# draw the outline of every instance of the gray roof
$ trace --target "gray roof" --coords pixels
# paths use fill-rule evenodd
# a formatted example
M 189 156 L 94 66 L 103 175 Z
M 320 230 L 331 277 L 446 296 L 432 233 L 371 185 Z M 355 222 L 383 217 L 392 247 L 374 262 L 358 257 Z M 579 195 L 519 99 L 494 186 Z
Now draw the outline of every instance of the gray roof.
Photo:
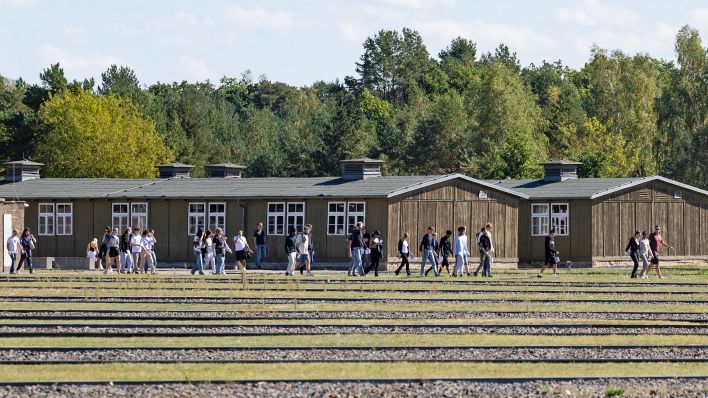
M 527 198 L 524 194 L 516 192 L 459 174 L 444 175 L 412 176 L 386 176 L 355 180 L 343 179 L 339 177 L 292 178 L 195 178 L 177 177 L 162 179 L 92 179 L 72 178 L 66 179 L 44 178 L 12 183 L 0 184 L 0 197 L 11 199 L 79 199 L 102 198 L 118 199 L 125 198 L 188 198 L 195 199 L 218 198 L 307 198 L 328 197 L 337 198 L 378 197 L 389 198 L 432 185 L 458 178 L 518 197 Z
M 641 184 L 657 180 L 708 196 L 707 191 L 660 176 L 652 176 L 648 177 L 620 178 L 585 178 L 569 179 L 558 182 L 545 182 L 541 179 L 517 180 L 487 180 L 489 183 L 528 195 L 532 199 L 597 199 L 609 194 L 633 187 Z

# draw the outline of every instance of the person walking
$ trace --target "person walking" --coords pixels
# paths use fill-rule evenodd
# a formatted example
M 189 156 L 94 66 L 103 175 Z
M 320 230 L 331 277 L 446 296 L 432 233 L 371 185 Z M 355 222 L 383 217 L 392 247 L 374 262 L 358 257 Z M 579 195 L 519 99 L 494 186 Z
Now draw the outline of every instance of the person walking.
M 15 229 L 12 230 L 12 235 L 7 239 L 6 243 L 6 247 L 8 255 L 11 261 L 10 274 L 15 274 L 15 268 L 17 257 L 17 253 L 21 251 L 20 244 L 20 239 L 18 236 L 19 232 Z M 4 266 L 3 271 L 4 273 Z
M 362 253 L 362 266 L 364 270 L 368 269 L 371 262 L 370 254 L 371 254 L 370 244 L 371 236 L 367 229 L 366 225 L 363 225 L 361 231 L 363 240 Z
M 298 255 L 300 264 L 298 270 L 302 276 L 305 270 L 307 276 L 312 276 L 310 262 L 310 243 L 311 245 L 310 236 L 310 231 L 311 225 L 306 223 L 302 232 L 297 235 Z
M 635 231 L 634 235 L 630 238 L 627 245 L 625 249 L 625 253 L 629 255 L 633 262 L 633 269 L 631 273 L 630 278 L 637 278 L 637 272 L 638 270 L 640 257 L 639 256 L 639 249 L 641 236 L 639 231 Z
M 364 244 L 363 240 L 362 229 L 365 225 L 361 222 L 357 222 L 352 231 L 352 236 L 350 242 L 350 246 L 352 258 L 352 261 L 349 269 L 348 276 L 366 276 L 362 265 L 362 257 Z
M 147 229 L 143 231 L 141 241 L 141 255 L 140 257 L 141 271 L 147 272 L 148 269 L 151 273 L 151 274 L 155 274 L 156 272 L 153 255 L 152 256 L 153 246 L 156 242 L 151 232 Z M 142 270 L 142 264 L 144 264 L 147 263 L 147 270 Z
M 32 252 L 36 246 L 37 241 L 33 234 L 31 233 L 29 228 L 25 227 L 20 238 L 20 243 L 21 255 L 15 273 L 19 273 L 20 270 L 25 263 L 27 264 L 27 268 L 32 275 L 33 271 L 31 260 L 32 256 Z
M 192 276 L 199 271 L 199 275 L 204 275 L 204 260 L 202 254 L 202 250 L 204 233 L 201 227 L 199 227 L 196 232 L 193 239 L 193 248 L 195 261 L 191 271 Z
M 98 248 L 98 242 L 97 238 L 93 238 L 87 245 L 86 252 L 86 256 L 90 261 L 90 266 L 95 266 L 96 258 L 97 260 Z
M 666 247 L 670 249 L 675 249 L 667 243 L 663 238 L 661 234 L 661 229 L 659 225 L 655 225 L 655 229 L 653 233 L 649 235 L 650 246 L 652 253 L 653 257 L 651 263 L 657 270 L 660 279 L 664 279 L 660 269 L 660 252 L 662 247 Z M 651 265 L 647 271 L 647 275 L 651 268 Z
M 381 237 L 380 231 L 377 230 L 372 233 L 370 245 L 371 255 L 371 262 L 370 267 L 364 270 L 367 275 L 373 268 L 374 272 L 374 276 L 378 277 L 378 270 L 383 253 L 383 241 Z
M 297 229 L 294 227 L 290 227 L 289 234 L 285 241 L 285 251 L 287 255 L 288 259 L 288 264 L 286 270 L 286 276 L 292 276 L 296 265 L 299 252 L 298 250 L 297 235 Z
M 131 250 L 133 269 L 133 273 L 138 274 L 143 272 L 143 263 L 141 263 L 142 241 L 142 235 L 139 227 L 134 227 L 133 232 L 131 238 Z
M 266 233 L 263 227 L 263 223 L 259 221 L 257 228 L 254 232 L 253 237 L 254 246 L 256 249 L 256 268 L 261 270 L 262 263 L 266 258 L 267 254 Z
M 453 277 L 460 277 L 463 275 L 462 272 L 464 266 L 465 268 L 468 261 L 469 251 L 468 242 L 468 238 L 466 234 L 466 227 L 460 226 L 457 230 L 458 234 L 455 238 L 453 246 L 453 253 L 455 257 L 455 266 L 453 270 Z M 469 272 L 466 273 L 469 275 Z
M 212 244 L 214 252 L 215 258 L 215 274 L 226 275 L 225 263 L 226 253 L 231 251 L 227 243 L 227 240 L 221 228 L 216 228 L 215 233 Z
M 155 230 L 151 228 L 148 230 L 150 233 L 150 235 L 153 241 L 153 246 L 151 251 L 151 255 L 153 262 L 153 267 L 156 268 L 158 264 L 157 261 L 156 251 L 154 245 L 158 244 L 156 237 Z M 147 272 L 147 267 L 146 265 L 145 272 Z
M 104 230 L 104 234 L 102 238 L 98 253 L 97 269 L 103 272 L 104 268 L 103 263 L 106 263 L 107 261 L 106 255 L 108 254 L 108 242 L 110 238 L 111 232 L 110 227 L 106 226 Z
M 216 271 L 215 258 L 214 248 L 213 241 L 213 235 L 211 230 L 206 230 L 202 238 L 202 250 L 204 262 L 204 267 L 209 266 L 213 275 L 217 273 Z
M 643 264 L 643 268 L 640 277 L 642 279 L 646 279 L 647 277 L 648 268 L 650 267 L 650 261 L 652 257 L 652 253 L 649 239 L 646 231 L 642 231 L 642 236 L 639 243 L 639 256 Z
M 113 231 L 108 237 L 106 242 L 108 249 L 108 254 L 106 260 L 105 266 L 106 268 L 105 273 L 113 273 L 113 267 L 115 264 L 116 272 L 120 272 L 121 267 L 120 258 L 120 238 L 119 231 L 118 227 L 114 227 Z
M 235 266 L 242 274 L 246 274 L 247 260 L 251 251 L 246 238 L 245 237 L 242 230 L 238 230 L 237 234 L 233 238 L 234 243 L 235 257 Z
M 307 236 L 308 234 L 308 249 L 310 268 L 314 265 L 314 256 L 315 252 L 314 247 L 313 230 L 313 226 L 310 224 L 306 224 L 308 231 Z
M 430 262 L 433 268 L 435 276 L 439 276 L 439 273 L 436 267 L 436 263 L 434 249 L 434 241 L 433 237 L 434 229 L 431 225 L 427 229 L 427 233 L 423 237 L 419 246 L 419 251 L 422 252 L 420 272 L 421 277 L 425 276 L 425 266 L 426 260 Z
M 557 270 L 558 256 L 560 252 L 556 250 L 554 238 L 556 230 L 553 227 L 549 232 L 548 236 L 545 237 L 544 246 L 544 264 L 536 277 L 541 278 L 543 273 L 547 266 L 552 265 L 553 269 L 553 277 L 557 277 Z
M 120 238 L 120 256 L 119 261 L 121 274 L 130 273 L 132 270 L 131 241 L 131 230 L 128 226 L 124 231 Z
M 404 266 L 405 266 L 406 270 L 408 276 L 411 276 L 410 268 L 409 263 L 409 257 L 410 253 L 408 240 L 410 235 L 405 231 L 402 237 L 398 243 L 398 257 L 401 258 L 401 262 L 395 273 L 397 277 Z
M 452 275 L 449 268 L 449 261 L 448 257 L 453 253 L 452 246 L 453 242 L 451 240 L 453 233 L 451 230 L 447 230 L 445 235 L 440 239 L 438 246 L 439 250 L 440 264 L 439 268 L 441 273 L 443 267 L 447 270 L 448 276 Z
M 433 254 L 435 259 L 435 263 L 430 265 L 432 266 L 425 271 L 425 276 L 427 276 L 433 269 L 437 269 L 439 273 L 440 271 L 441 273 L 441 268 L 439 267 L 440 259 L 439 260 L 440 250 L 439 243 L 437 234 L 435 231 L 432 235 L 433 243 L 432 241 L 433 250 Z
M 483 267 L 484 259 L 484 255 L 481 249 L 479 246 L 481 236 L 485 233 L 485 229 L 484 227 L 480 229 L 480 230 L 475 236 L 476 242 L 477 248 L 478 246 L 479 258 L 479 262 L 478 266 L 474 272 L 473 273 L 474 277 L 478 276 L 479 272 Z
M 491 272 L 492 251 L 491 230 L 491 224 L 487 224 L 485 227 L 485 232 L 480 235 L 478 246 L 482 256 L 482 277 L 492 277 Z

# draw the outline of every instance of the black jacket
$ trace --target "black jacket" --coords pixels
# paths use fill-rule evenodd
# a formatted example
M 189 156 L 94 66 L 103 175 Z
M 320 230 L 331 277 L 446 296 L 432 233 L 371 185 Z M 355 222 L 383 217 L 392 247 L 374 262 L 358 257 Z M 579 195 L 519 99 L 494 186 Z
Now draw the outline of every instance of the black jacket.
M 485 233 L 486 234 L 481 234 L 479 240 L 479 247 L 482 254 L 485 251 L 489 252 L 487 251 L 491 250 L 491 241 L 488 235 Z
M 425 250 L 434 250 L 434 240 L 432 239 L 432 235 L 428 234 L 426 234 L 421 241 L 419 250 L 422 252 Z
M 439 246 L 440 253 L 442 256 L 447 257 L 451 255 L 452 251 L 451 243 L 450 242 L 450 238 L 447 236 L 443 236 L 440 241 Z
M 625 249 L 625 252 L 629 250 L 630 254 L 637 255 L 639 251 L 639 242 L 632 237 L 631 237 Z
M 549 236 L 546 236 L 545 241 L 545 256 L 546 258 L 555 257 L 556 253 L 554 240 Z

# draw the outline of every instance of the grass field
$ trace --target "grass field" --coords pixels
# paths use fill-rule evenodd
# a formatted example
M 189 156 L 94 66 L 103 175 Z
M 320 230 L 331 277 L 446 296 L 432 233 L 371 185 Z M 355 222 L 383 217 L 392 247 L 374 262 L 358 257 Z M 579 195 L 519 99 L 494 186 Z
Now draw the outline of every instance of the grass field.
M 518 270 L 498 271 L 493 278 L 408 277 L 347 278 L 338 273 L 318 273 L 314 278 L 288 277 L 271 273 L 255 273 L 243 278 L 239 275 L 192 277 L 181 272 L 162 271 L 153 277 L 48 271 L 0 277 L 0 382 L 173 381 L 312 379 L 520 378 L 577 377 L 708 377 L 708 360 L 652 362 L 651 354 L 640 363 L 603 362 L 603 346 L 642 347 L 648 350 L 681 346 L 682 357 L 708 348 L 708 273 L 706 267 L 682 267 L 665 269 L 666 279 L 630 280 L 624 270 L 571 270 L 555 278 L 535 278 L 534 271 Z M 228 362 L 219 364 L 174 362 L 141 364 L 101 362 L 98 358 L 87 358 L 87 363 L 42 362 L 40 354 L 30 354 L 35 362 L 6 364 L 14 349 L 56 349 L 58 355 L 79 348 L 133 349 L 144 348 L 229 348 L 268 347 L 269 352 L 290 347 L 392 347 L 417 348 L 430 346 L 459 348 L 490 347 L 496 349 L 533 347 L 595 347 L 596 356 L 562 364 L 541 357 L 534 363 L 525 362 L 528 358 L 507 357 L 508 363 L 458 361 L 453 363 L 417 358 L 395 362 L 357 361 L 341 363 L 272 359 L 257 363 Z M 201 335 L 161 335 L 163 329 L 189 330 L 192 325 L 206 328 Z M 217 335 L 236 327 L 257 328 L 262 336 Z M 57 333 L 51 336 L 15 335 L 34 324 Z M 487 332 L 457 333 L 454 328 L 468 325 L 489 326 Z M 581 327 L 619 327 L 609 335 L 595 335 Z M 270 334 L 278 326 L 299 326 L 293 334 Z M 622 334 L 621 325 L 646 328 L 646 333 Z M 560 335 L 555 327 L 579 327 L 576 334 Z M 307 334 L 308 329 L 329 326 L 339 331 Z M 548 327 L 549 333 L 528 334 L 527 327 Z M 107 330 L 105 337 L 88 336 L 98 326 Z M 421 331 L 400 333 L 397 327 L 418 326 Z M 501 334 L 494 331 L 499 326 L 520 327 Z M 148 334 L 142 338 L 129 335 L 135 328 Z M 440 326 L 453 329 L 440 333 Z M 72 327 L 72 335 L 61 334 Z M 669 329 L 686 325 L 686 329 Z

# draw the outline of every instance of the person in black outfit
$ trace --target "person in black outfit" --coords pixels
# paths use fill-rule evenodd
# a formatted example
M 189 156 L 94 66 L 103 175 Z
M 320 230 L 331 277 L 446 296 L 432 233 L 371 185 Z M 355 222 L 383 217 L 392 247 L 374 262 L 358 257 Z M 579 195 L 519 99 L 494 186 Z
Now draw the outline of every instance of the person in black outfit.
M 395 272 L 395 274 L 397 277 L 404 266 L 405 266 L 406 270 L 408 276 L 411 276 L 409 265 L 410 248 L 408 243 L 409 235 L 406 231 L 398 243 L 398 252 L 401 259 L 401 263 Z
M 443 266 L 447 271 L 448 275 L 450 275 L 449 266 L 448 256 L 452 255 L 452 249 L 451 238 L 453 234 L 452 230 L 447 230 L 445 235 L 440 239 L 439 246 L 439 253 L 442 258 L 441 267 L 442 270 Z
M 634 264 L 634 266 L 631 274 L 631 278 L 637 278 L 637 272 L 639 265 L 639 243 L 641 235 L 639 231 L 635 231 L 634 236 L 630 238 L 625 250 L 626 253 L 629 254 Z
M 492 247 L 491 242 L 490 236 L 485 232 L 481 234 L 480 233 L 478 245 L 481 253 L 481 264 L 483 268 L 483 273 L 481 274 L 485 277 L 492 277 L 490 268 L 491 264 L 490 252 Z
M 547 268 L 548 264 L 553 266 L 553 274 L 555 278 L 557 275 L 557 263 L 556 258 L 560 252 L 555 249 L 555 243 L 554 239 L 555 235 L 555 229 L 551 229 L 545 239 L 545 260 L 543 265 L 540 271 L 536 276 L 541 279 L 543 271 Z
M 370 243 L 370 257 L 371 261 L 369 266 L 364 270 L 367 275 L 373 268 L 374 272 L 374 276 L 378 276 L 378 268 L 380 264 L 380 260 L 383 255 L 383 242 L 380 238 L 380 231 L 376 230 L 371 236 Z

